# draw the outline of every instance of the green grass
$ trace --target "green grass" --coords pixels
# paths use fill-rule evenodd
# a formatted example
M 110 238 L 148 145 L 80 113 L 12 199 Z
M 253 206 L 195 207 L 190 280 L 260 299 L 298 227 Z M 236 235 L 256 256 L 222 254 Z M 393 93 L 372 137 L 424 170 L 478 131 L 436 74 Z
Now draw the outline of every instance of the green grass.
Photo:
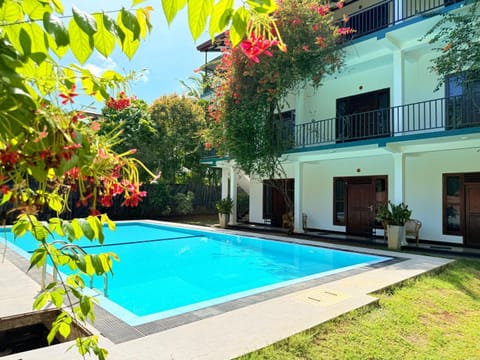
M 243 360 L 344 359 L 392 359 L 410 360 L 429 359 L 433 360 L 444 359 L 480 359 L 480 261 L 468 260 L 459 260 L 437 273 L 425 275 L 406 282 L 402 285 L 373 295 L 379 298 L 378 304 L 354 311 L 329 322 L 255 352 L 238 358 Z

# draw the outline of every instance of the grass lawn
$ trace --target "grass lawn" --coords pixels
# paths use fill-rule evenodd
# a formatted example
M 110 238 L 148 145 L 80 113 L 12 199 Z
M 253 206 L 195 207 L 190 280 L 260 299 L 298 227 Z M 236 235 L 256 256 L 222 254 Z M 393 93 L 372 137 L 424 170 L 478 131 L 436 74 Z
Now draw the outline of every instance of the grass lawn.
M 243 360 L 264 359 L 272 360 L 283 359 L 413 359 L 450 359 L 455 360 L 480 359 L 480 261 L 470 260 L 458 260 L 438 273 L 425 275 L 407 282 L 400 286 L 373 295 L 379 298 L 378 304 L 352 312 L 258 351 L 239 358 Z

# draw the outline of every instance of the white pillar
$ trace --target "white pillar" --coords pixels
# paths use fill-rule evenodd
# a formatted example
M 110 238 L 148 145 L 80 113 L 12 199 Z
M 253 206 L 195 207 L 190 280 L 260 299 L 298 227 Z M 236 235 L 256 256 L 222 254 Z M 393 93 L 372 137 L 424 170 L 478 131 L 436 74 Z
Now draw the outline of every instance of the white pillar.
M 234 168 L 232 166 L 230 169 L 230 197 L 232 198 L 233 202 L 233 207 L 230 216 L 229 225 L 233 225 L 237 223 L 237 174 Z
M 294 231 L 300 233 L 304 232 L 303 227 L 302 219 L 303 209 L 303 168 L 304 164 L 298 161 L 294 165 Z
M 296 123 L 303 122 L 305 122 L 305 116 L 304 111 L 305 107 L 304 92 L 305 92 L 303 88 L 298 90 L 295 96 L 295 103 L 296 101 L 295 110 L 295 115 Z
M 394 185 L 393 197 L 391 200 L 393 203 L 398 204 L 404 201 L 404 188 L 405 166 L 405 155 L 402 153 L 395 153 L 391 155 L 393 155 L 394 165 L 394 172 L 393 177 Z
M 391 100 L 392 98 L 392 107 L 404 105 L 404 87 L 405 65 L 404 55 L 402 51 L 398 48 L 393 51 L 393 82 Z M 395 111 L 393 118 L 393 129 L 395 133 L 401 133 L 404 127 L 403 124 L 403 111 Z
M 222 199 L 228 197 L 229 193 L 229 181 L 228 183 L 230 171 L 229 168 L 225 167 L 223 167 L 222 169 L 222 173 L 221 192 L 221 197 Z
M 297 90 L 295 101 L 295 125 L 306 122 L 306 118 L 304 113 L 305 105 L 305 98 L 304 94 L 305 92 L 304 88 Z M 306 134 L 300 134 L 296 132 L 304 127 L 295 127 L 294 134 L 294 139 L 295 143 L 294 146 L 299 146 L 297 145 L 303 144 L 304 138 Z

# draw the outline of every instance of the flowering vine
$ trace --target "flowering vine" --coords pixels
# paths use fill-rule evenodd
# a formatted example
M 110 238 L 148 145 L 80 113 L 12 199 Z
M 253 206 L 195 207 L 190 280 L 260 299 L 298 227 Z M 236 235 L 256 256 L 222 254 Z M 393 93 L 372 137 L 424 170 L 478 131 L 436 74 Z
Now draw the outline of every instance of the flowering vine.
M 303 1 L 283 0 L 278 2 L 278 7 L 273 15 L 274 25 L 268 33 L 252 28 L 239 47 L 233 47 L 227 42 L 223 52 L 221 62 L 216 71 L 216 79 L 212 82 L 217 85 L 208 109 L 211 121 L 205 134 L 207 147 L 216 147 L 218 154 L 228 155 L 236 160 L 237 165 L 248 173 L 253 173 L 263 177 L 273 177 L 282 172 L 280 156 L 291 144 L 291 135 L 287 134 L 280 114 L 287 95 L 308 84 L 318 87 L 325 75 L 335 72 L 342 65 L 342 53 L 336 45 L 341 37 L 354 31 L 348 25 L 348 18 L 344 17 L 340 23 L 334 23 L 333 12 L 343 8 L 343 1 L 335 3 L 321 3 L 311 0 Z

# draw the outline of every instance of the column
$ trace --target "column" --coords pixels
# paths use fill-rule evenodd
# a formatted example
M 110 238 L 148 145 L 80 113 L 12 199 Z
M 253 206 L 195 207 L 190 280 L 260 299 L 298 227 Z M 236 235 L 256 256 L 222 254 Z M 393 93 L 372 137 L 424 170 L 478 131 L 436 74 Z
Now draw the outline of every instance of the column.
M 225 167 L 222 167 L 222 173 L 221 192 L 221 198 L 225 198 L 229 196 L 229 176 L 230 172 L 229 168 Z
M 306 120 L 304 112 L 305 106 L 304 88 L 297 90 L 295 98 L 295 125 L 306 122 Z M 293 135 L 295 142 L 295 146 L 305 145 L 305 138 L 306 134 L 297 132 L 304 128 L 295 126 Z
M 304 232 L 302 220 L 303 208 L 303 168 L 304 164 L 298 161 L 294 165 L 294 231 L 300 233 Z
M 230 216 L 229 225 L 233 225 L 237 223 L 237 174 L 234 168 L 230 166 L 230 197 L 232 198 L 233 202 L 233 207 Z
M 404 55 L 402 50 L 398 49 L 393 50 L 393 79 L 392 96 L 391 94 L 392 102 L 392 107 L 404 105 L 404 87 L 405 65 Z M 400 108 L 395 108 L 393 115 L 393 127 L 394 135 L 398 135 L 402 133 L 404 128 L 403 119 L 403 113 Z
M 394 172 L 393 176 L 394 186 L 393 197 L 391 197 L 391 201 L 396 204 L 404 202 L 404 188 L 405 166 L 405 155 L 402 153 L 396 153 L 392 154 L 394 162 Z

